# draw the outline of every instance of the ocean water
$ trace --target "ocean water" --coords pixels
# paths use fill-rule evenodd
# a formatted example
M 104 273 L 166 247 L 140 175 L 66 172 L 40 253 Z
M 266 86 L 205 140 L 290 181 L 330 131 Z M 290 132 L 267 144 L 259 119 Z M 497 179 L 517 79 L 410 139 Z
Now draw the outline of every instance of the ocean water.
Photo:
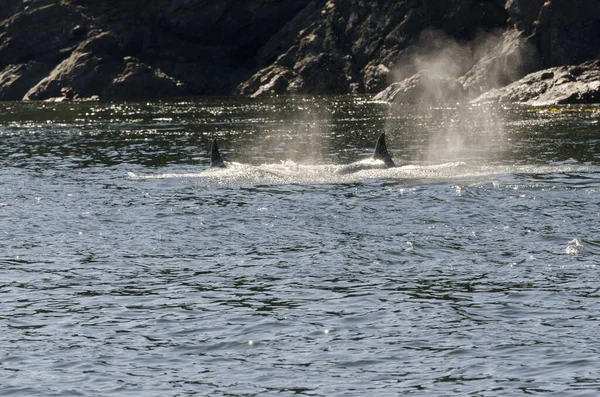
M 228 98 L 141 103 L 0 103 L 0 395 L 5 396 L 466 396 L 532 395 L 597 396 L 600 391 L 600 115 L 598 106 L 547 108 L 458 106 L 422 109 L 373 103 L 367 97 L 297 97 L 256 100 Z M 380 132 L 386 132 L 388 147 L 399 167 L 337 176 L 340 165 L 369 157 Z M 208 171 L 208 149 L 215 136 L 229 168 Z

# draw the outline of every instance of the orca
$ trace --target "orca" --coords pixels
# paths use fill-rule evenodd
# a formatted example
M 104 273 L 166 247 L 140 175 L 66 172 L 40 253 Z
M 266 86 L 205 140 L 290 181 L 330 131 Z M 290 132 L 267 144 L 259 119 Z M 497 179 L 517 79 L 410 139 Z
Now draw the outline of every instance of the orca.
M 371 158 L 345 165 L 341 166 L 335 173 L 339 175 L 343 175 L 357 172 L 362 170 L 373 169 L 383 169 L 396 167 L 396 165 L 387 149 L 385 138 L 385 133 L 381 133 L 378 138 L 374 153 Z M 220 154 L 216 138 L 214 138 L 211 145 L 210 154 L 210 164 L 209 169 L 221 168 L 225 168 L 227 167 Z
M 336 172 L 336 174 L 343 175 L 357 172 L 362 170 L 391 168 L 396 167 L 396 165 L 387 149 L 385 138 L 385 133 L 381 133 L 378 138 L 373 156 L 371 158 L 341 166 Z
M 217 139 L 215 138 L 214 138 L 211 145 L 210 154 L 210 164 L 209 169 L 220 168 L 226 168 L 226 166 L 220 154 L 217 143 Z

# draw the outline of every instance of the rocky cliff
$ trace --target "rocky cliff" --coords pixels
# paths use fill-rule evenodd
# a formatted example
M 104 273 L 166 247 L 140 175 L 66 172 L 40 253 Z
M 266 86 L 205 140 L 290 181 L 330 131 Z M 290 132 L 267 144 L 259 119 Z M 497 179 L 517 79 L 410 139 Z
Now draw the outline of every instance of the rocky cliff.
M 258 68 L 257 51 L 308 5 L 308 0 L 253 0 L 247 1 L 225 0 L 127 0 L 116 2 L 89 0 L 3 0 L 0 6 L 0 100 L 97 97 L 104 99 L 128 99 L 221 94 L 232 93 L 236 86 Z
M 414 101 L 424 92 L 435 100 L 469 99 L 514 82 L 529 73 L 548 68 L 583 63 L 600 57 L 596 41 L 600 34 L 600 3 L 596 0 L 385 0 L 188 0 L 126 0 L 119 2 L 87 0 L 4 0 L 0 5 L 0 100 L 17 100 L 98 98 L 103 99 L 147 99 L 183 96 L 238 94 L 252 96 L 299 93 L 375 93 L 398 81 L 378 97 L 383 100 Z M 584 67 L 596 68 L 598 63 L 588 63 Z

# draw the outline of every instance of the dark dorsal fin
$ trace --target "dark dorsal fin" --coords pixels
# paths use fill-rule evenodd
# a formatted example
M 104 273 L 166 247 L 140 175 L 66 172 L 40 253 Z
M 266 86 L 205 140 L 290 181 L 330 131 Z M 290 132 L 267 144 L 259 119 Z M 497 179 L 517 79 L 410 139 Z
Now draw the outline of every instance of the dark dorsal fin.
M 212 142 L 210 156 L 210 167 L 213 168 L 224 168 L 226 167 L 224 162 L 219 152 L 219 151 L 216 138 L 214 138 Z
M 377 141 L 374 154 L 372 159 L 378 159 L 383 160 L 387 167 L 394 167 L 396 166 L 392 158 L 387 149 L 385 138 L 385 133 L 381 133 Z

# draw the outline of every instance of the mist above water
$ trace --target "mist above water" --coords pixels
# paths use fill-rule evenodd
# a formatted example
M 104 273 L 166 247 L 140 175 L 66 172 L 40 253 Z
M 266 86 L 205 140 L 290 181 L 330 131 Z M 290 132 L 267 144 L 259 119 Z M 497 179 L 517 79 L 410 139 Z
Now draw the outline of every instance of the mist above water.
M 415 117 L 423 119 L 423 124 L 412 125 L 413 130 L 407 133 L 423 136 L 427 143 L 427 148 L 419 159 L 432 163 L 439 163 L 445 161 L 469 161 L 469 156 L 466 152 L 490 153 L 496 158 L 495 152 L 501 151 L 506 144 L 504 111 L 496 106 L 490 105 L 472 105 L 468 103 L 469 94 L 463 85 L 465 77 L 475 65 L 483 59 L 502 43 L 502 38 L 498 32 L 482 33 L 470 42 L 462 43 L 436 30 L 426 30 L 421 36 L 418 43 L 405 55 L 406 60 L 398 65 L 392 72 L 394 81 L 400 81 L 419 73 L 418 88 L 413 96 L 411 106 L 399 103 L 390 106 L 389 112 L 391 116 L 386 126 L 386 131 L 392 131 L 396 128 L 395 121 L 408 111 L 414 112 Z M 517 52 L 510 58 L 511 62 L 506 61 L 492 73 L 480 78 L 479 85 L 487 87 L 499 86 L 503 76 L 515 74 L 522 62 Z

